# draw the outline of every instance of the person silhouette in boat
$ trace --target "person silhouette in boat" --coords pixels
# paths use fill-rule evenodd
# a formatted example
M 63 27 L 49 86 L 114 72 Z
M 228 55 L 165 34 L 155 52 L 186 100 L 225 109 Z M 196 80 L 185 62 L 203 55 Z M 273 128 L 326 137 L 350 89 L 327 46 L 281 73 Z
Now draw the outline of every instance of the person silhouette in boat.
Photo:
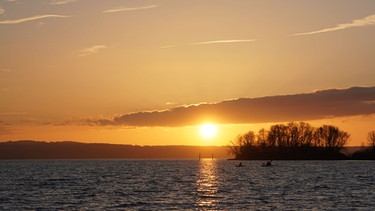
M 271 164 L 272 161 L 273 160 L 266 162 L 268 163 L 263 163 L 262 165 L 263 167 L 267 167 L 272 166 L 272 162 Z
M 238 165 L 235 166 L 237 167 L 243 167 L 243 165 L 241 161 Z

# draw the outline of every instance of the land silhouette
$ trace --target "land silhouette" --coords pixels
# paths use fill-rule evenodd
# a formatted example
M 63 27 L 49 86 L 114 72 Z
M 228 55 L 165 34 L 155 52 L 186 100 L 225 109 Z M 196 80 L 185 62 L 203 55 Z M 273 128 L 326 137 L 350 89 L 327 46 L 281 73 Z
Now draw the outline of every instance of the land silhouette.
M 239 135 L 231 142 L 229 146 L 184 146 L 180 145 L 170 146 L 149 146 L 129 145 L 98 143 L 83 143 L 70 141 L 54 142 L 48 142 L 27 140 L 0 142 L 0 159 L 180 159 L 217 158 L 228 158 L 240 160 L 340 160 L 345 159 L 368 160 L 375 160 L 375 130 L 368 133 L 368 147 L 346 147 L 350 135 L 346 132 L 341 130 L 337 127 L 330 125 L 323 125 L 319 127 L 314 127 L 308 123 L 304 122 L 290 122 L 285 124 L 276 124 L 271 126 L 269 130 L 262 129 L 257 133 L 250 131 Z
M 370 147 L 362 147 L 361 150 L 357 151 L 352 154 L 352 158 L 354 159 L 361 160 L 375 160 L 375 131 L 372 131 L 368 133 L 368 139 L 367 137 L 368 145 Z
M 116 144 L 94 143 L 83 143 L 70 141 L 54 142 L 49 142 L 25 140 L 19 141 L 10 141 L 0 143 L 0 160 L 27 159 L 187 159 L 212 158 L 233 159 L 268 160 L 271 160 L 263 156 L 256 157 L 253 153 L 250 157 L 235 156 L 234 159 L 230 151 L 233 146 L 158 146 L 149 146 L 127 145 Z M 374 152 L 369 149 L 373 148 L 361 147 L 343 147 L 340 152 L 342 155 L 341 159 L 352 159 L 365 160 L 374 159 Z M 294 155 L 293 159 L 298 159 Z M 324 159 L 320 157 L 315 159 Z M 293 153 L 291 150 L 289 153 Z M 275 151 L 270 151 L 270 153 Z
M 375 144 L 370 148 L 366 148 L 349 154 L 345 147 L 350 136 L 347 132 L 341 130 L 337 127 L 330 125 L 324 125 L 316 128 L 305 122 L 290 122 L 286 124 L 278 124 L 271 126 L 269 130 L 262 129 L 257 133 L 250 131 L 244 134 L 239 135 L 229 146 L 230 152 L 234 155 L 236 160 L 333 160 L 356 159 L 375 159 Z M 375 143 L 375 132 L 369 133 L 369 143 Z
M 21 141 L 11 141 L 0 143 L 0 159 L 198 159 L 199 155 L 202 158 L 210 158 L 213 156 L 216 158 L 229 158 L 228 149 L 226 146 L 149 146 L 127 145 L 116 144 L 94 143 L 83 143 L 70 141 L 56 142 L 46 142 L 38 141 L 25 140 Z

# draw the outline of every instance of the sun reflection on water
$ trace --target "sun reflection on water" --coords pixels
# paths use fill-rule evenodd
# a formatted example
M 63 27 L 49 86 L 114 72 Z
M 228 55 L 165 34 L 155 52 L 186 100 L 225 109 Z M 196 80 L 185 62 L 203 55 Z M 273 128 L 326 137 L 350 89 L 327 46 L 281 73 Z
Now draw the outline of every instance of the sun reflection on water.
M 208 159 L 202 159 L 201 161 L 200 159 L 198 179 L 196 183 L 197 187 L 197 192 L 198 196 L 196 201 L 196 205 L 199 207 L 204 208 L 212 208 L 216 207 L 219 201 L 218 202 L 217 194 L 219 186 L 219 184 L 217 172 L 217 165 L 216 160 Z

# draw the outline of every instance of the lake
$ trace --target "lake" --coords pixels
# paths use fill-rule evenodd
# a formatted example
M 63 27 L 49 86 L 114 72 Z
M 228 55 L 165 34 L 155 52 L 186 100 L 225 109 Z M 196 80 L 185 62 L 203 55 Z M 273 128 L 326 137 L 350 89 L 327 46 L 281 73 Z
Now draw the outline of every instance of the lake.
M 261 167 L 262 161 L 242 161 L 244 167 L 236 167 L 239 161 L 204 159 L 200 161 L 196 160 L 4 160 L 0 161 L 0 210 L 169 210 L 310 210 L 375 210 L 375 161 L 273 161 L 271 167 Z

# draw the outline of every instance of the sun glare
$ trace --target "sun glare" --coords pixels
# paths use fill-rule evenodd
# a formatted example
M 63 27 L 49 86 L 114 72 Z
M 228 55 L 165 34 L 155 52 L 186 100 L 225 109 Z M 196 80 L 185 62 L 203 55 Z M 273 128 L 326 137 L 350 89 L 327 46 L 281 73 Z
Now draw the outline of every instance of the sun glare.
M 201 125 L 199 129 L 200 129 L 200 133 L 202 137 L 207 139 L 212 138 L 216 135 L 217 131 L 217 127 L 213 124 L 206 123 L 208 124 Z

